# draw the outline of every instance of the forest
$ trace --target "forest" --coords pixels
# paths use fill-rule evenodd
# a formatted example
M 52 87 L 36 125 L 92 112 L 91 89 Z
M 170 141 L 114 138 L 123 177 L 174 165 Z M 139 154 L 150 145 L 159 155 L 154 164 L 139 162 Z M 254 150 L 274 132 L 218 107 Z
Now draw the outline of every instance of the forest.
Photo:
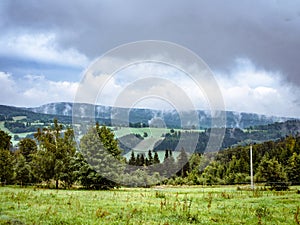
M 46 128 L 38 128 L 33 139 L 25 138 L 20 140 L 17 149 L 11 150 L 11 136 L 4 131 L 0 131 L 0 184 L 38 185 L 55 188 L 66 188 L 77 187 L 85 189 L 109 189 L 123 185 L 148 187 L 157 184 L 180 185 L 250 184 L 250 168 L 249 145 L 222 148 L 222 151 L 205 153 L 200 151 L 190 154 L 182 145 L 178 151 L 171 147 L 181 134 L 172 130 L 166 134 L 163 147 L 164 155 L 164 160 L 160 161 L 157 154 L 157 149 L 150 150 L 145 154 L 136 154 L 132 150 L 130 159 L 126 160 L 123 156 L 123 151 L 110 128 L 97 124 L 89 129 L 87 133 L 82 137 L 79 143 L 75 142 L 73 130 L 69 127 L 63 127 L 56 118 L 52 125 Z M 285 190 L 291 185 L 300 184 L 300 136 L 296 132 L 281 138 L 260 143 L 253 143 L 253 166 L 256 183 L 261 183 L 275 190 Z M 243 135 L 243 131 L 235 129 L 239 135 Z M 186 136 L 194 134 L 190 132 L 186 132 Z M 80 152 L 76 149 L 79 144 Z M 178 154 L 174 156 L 175 150 Z

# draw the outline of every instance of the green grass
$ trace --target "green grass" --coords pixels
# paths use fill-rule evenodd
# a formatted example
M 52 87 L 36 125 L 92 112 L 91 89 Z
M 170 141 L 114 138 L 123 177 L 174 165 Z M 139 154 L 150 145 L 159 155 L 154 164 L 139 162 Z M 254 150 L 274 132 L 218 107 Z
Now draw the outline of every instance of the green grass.
M 126 127 L 122 127 L 114 131 L 114 133 L 117 138 L 120 137 L 124 136 L 128 134 L 140 134 L 142 137 L 145 131 L 146 133 L 147 131 L 148 137 L 159 138 L 164 134 L 170 132 L 170 129 L 164 128 L 148 128 L 150 127 L 142 128 L 136 128 Z
M 27 118 L 27 116 L 14 116 L 16 117 L 12 117 L 14 121 L 22 120 Z
M 58 190 L 26 188 L 0 187 L 0 224 L 297 224 L 295 218 L 296 210 L 300 205 L 300 195 L 294 190 L 286 192 L 256 191 L 238 191 L 236 187 L 218 187 L 214 188 L 202 187 L 160 187 L 147 189 L 137 188 L 125 188 L 109 191 Z

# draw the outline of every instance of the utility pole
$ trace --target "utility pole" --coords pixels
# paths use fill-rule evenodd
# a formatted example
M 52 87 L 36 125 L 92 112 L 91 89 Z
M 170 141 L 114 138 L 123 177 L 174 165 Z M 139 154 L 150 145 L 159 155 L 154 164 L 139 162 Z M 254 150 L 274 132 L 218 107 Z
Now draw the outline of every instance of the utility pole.
M 252 152 L 252 145 L 250 145 L 250 169 L 251 183 L 251 189 L 254 190 L 254 186 L 253 175 L 253 167 Z

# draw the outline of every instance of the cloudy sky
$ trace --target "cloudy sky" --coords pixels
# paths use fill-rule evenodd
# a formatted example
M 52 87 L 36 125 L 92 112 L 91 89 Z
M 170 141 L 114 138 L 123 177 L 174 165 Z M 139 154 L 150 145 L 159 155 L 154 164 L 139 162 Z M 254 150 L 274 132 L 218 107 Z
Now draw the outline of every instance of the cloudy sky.
M 300 112 L 300 1 L 294 0 L 235 0 L 221 1 L 213 0 L 207 1 L 193 0 L 189 1 L 171 0 L 160 1 L 130 0 L 104 0 L 100 1 L 92 0 L 83 1 L 75 0 L 54 1 L 47 0 L 43 1 L 31 0 L 22 1 L 14 0 L 1 0 L 0 5 L 0 104 L 20 106 L 35 106 L 58 101 L 73 101 L 79 84 L 88 65 L 98 57 L 117 46 L 131 42 L 143 40 L 162 40 L 176 43 L 190 49 L 202 58 L 214 73 L 224 99 L 226 110 L 261 113 L 262 114 L 299 117 Z M 122 84 L 130 82 L 124 74 L 121 79 L 115 79 L 110 88 L 122 89 Z M 110 90 L 107 94 L 105 104 L 114 104 L 108 99 L 115 99 L 118 92 Z M 185 86 L 185 81 L 181 81 L 183 90 L 194 92 Z

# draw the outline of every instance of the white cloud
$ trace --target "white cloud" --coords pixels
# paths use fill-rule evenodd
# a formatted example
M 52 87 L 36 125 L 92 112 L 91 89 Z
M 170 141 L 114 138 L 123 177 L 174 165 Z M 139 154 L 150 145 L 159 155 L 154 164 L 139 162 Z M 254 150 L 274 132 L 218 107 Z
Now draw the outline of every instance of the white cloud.
M 30 59 L 47 63 L 51 63 L 68 66 L 76 66 L 82 67 L 88 65 L 88 60 L 86 56 L 80 53 L 75 49 L 71 48 L 65 49 L 60 48 L 57 44 L 56 36 L 52 33 L 20 34 L 15 33 L 2 36 L 0 39 L 0 55 L 6 55 L 16 57 L 25 58 L 26 60 Z
M 185 74 L 175 68 L 160 64 L 150 63 L 139 63 L 141 64 L 132 65 L 120 71 L 113 76 L 105 75 L 96 75 L 88 74 L 83 83 L 81 97 L 81 101 L 86 101 L 93 103 L 126 107 L 131 107 L 133 103 L 139 101 L 138 106 L 143 107 L 160 108 L 163 104 L 163 107 L 169 107 L 173 104 L 179 104 L 186 105 L 185 101 L 190 100 L 196 108 L 209 110 L 209 103 L 206 95 L 214 93 L 205 93 L 202 88 L 198 86 Z M 296 86 L 284 80 L 279 72 L 269 71 L 262 69 L 257 69 L 251 61 L 246 59 L 237 59 L 235 65 L 228 74 L 218 72 L 215 76 L 224 100 L 226 110 L 242 112 L 250 112 L 268 115 L 299 117 L 300 109 L 298 102 L 300 93 Z M 204 80 L 202 85 L 207 86 L 211 84 Z M 159 96 L 163 97 L 158 101 Z M 127 96 L 123 99 L 122 95 Z M 184 93 L 184 96 L 178 93 Z M 146 79 L 150 77 L 154 79 Z M 101 94 L 99 91 L 101 86 Z M 211 88 L 205 89 L 210 90 Z
M 16 79 L 11 75 L 0 71 L 0 90 L 1 88 L 0 103 L 2 104 L 20 106 L 37 106 L 48 103 L 52 102 L 56 102 L 65 101 L 72 102 L 78 87 L 78 83 L 72 82 L 60 81 L 56 82 L 48 80 L 44 76 L 27 75 L 22 79 Z
M 35 106 L 51 102 L 68 101 L 73 101 L 77 94 L 77 102 L 84 102 L 127 107 L 132 107 L 135 103 L 139 107 L 150 107 L 152 108 L 169 107 L 176 104 L 187 105 L 189 99 L 194 106 L 200 109 L 209 109 L 209 103 L 199 87 L 183 73 L 178 72 L 172 68 L 160 67 L 156 69 L 157 65 L 151 64 L 140 64 L 118 72 L 114 76 L 106 75 L 96 76 L 90 73 L 88 73 L 81 83 L 61 81 L 57 82 L 51 81 L 42 76 L 27 75 L 21 79 L 16 79 L 11 75 L 6 73 L 0 72 L 0 87 L 2 94 L 0 98 L 0 103 L 4 104 L 22 106 Z M 250 112 L 269 115 L 299 117 L 300 111 L 299 99 L 300 91 L 296 86 L 284 80 L 279 72 L 269 71 L 256 68 L 254 64 L 248 60 L 237 60 L 233 69 L 226 74 L 219 72 L 216 73 L 216 79 L 220 88 L 225 104 L 225 110 L 244 112 Z M 133 99 L 122 98 L 123 95 Z M 151 74 L 153 79 L 148 79 Z
M 284 116 L 299 117 L 300 109 L 300 105 L 298 104 L 300 91 L 296 86 L 284 80 L 279 72 L 269 71 L 256 68 L 252 62 L 246 59 L 238 59 L 234 68 L 228 74 L 218 73 L 216 75 L 220 88 L 221 89 L 227 110 L 247 112 L 253 112 L 263 114 Z

